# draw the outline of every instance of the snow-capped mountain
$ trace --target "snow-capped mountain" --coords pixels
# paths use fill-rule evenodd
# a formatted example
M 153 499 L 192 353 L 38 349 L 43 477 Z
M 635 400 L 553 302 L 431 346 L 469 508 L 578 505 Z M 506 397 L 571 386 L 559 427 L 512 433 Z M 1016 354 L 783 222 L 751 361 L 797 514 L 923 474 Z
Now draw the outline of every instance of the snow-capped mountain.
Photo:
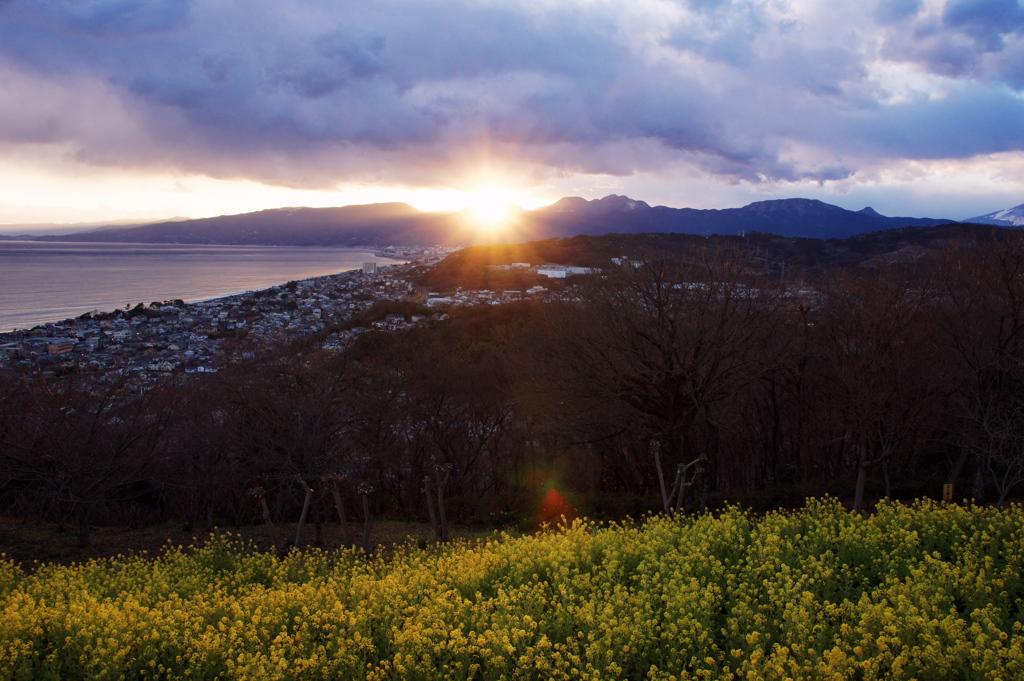
M 1024 203 L 1013 208 L 997 211 L 986 215 L 970 218 L 963 221 L 968 223 L 985 224 L 1019 227 L 1024 226 Z

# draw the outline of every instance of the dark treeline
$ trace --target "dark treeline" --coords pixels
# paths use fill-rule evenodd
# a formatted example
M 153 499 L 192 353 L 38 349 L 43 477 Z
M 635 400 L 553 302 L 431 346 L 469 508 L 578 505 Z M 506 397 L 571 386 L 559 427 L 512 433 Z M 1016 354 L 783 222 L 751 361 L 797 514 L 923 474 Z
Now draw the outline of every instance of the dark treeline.
M 128 378 L 73 376 L 42 380 L 0 375 L 0 511 L 73 523 L 84 545 L 92 523 L 142 525 L 164 521 L 310 524 L 321 541 L 323 522 L 340 522 L 350 543 L 349 521 L 368 531 L 375 516 L 431 520 L 439 538 L 447 537 L 449 522 L 510 522 L 534 519 L 543 493 L 554 489 L 581 512 L 600 516 L 701 510 L 730 498 L 760 508 L 798 503 L 808 494 L 836 493 L 859 509 L 877 497 L 939 496 L 943 483 L 956 484 L 957 496 L 1004 504 L 1024 475 L 1024 237 L 1015 232 L 937 249 L 919 257 L 831 270 L 809 282 L 770 276 L 740 251 L 699 249 L 681 255 L 653 253 L 572 284 L 561 301 L 452 309 L 446 322 L 401 333 L 370 332 L 343 354 L 298 346 L 230 367 L 213 376 L 178 379 L 140 393 Z

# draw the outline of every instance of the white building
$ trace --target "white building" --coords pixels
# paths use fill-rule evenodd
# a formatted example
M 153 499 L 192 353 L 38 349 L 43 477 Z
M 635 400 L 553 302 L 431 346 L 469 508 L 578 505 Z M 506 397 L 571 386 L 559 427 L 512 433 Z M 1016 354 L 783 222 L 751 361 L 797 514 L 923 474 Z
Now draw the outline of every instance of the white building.
M 537 269 L 537 275 L 544 276 L 550 278 L 565 278 L 567 275 L 567 268 L 563 266 L 548 266 Z

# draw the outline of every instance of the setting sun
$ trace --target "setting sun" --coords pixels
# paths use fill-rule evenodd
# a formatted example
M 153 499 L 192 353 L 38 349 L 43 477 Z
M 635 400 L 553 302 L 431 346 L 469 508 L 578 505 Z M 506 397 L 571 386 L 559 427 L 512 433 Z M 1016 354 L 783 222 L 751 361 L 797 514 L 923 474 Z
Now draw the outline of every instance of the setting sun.
M 499 188 L 489 187 L 472 192 L 468 196 L 469 200 L 465 210 L 467 217 L 472 220 L 475 228 L 485 230 L 494 230 L 507 226 L 522 209 L 520 205 L 520 198 L 515 192 Z
M 510 204 L 472 204 L 467 207 L 467 211 L 474 220 L 486 227 L 499 227 L 505 224 L 510 218 L 516 207 Z

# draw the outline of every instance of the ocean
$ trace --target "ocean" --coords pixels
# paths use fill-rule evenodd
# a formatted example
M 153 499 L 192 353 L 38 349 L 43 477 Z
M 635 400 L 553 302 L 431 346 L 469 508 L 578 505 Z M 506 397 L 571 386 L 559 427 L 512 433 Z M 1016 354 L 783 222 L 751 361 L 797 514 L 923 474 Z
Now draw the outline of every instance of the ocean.
M 364 261 L 372 260 L 381 265 L 400 262 L 374 256 L 370 251 L 347 248 L 85 243 L 65 243 L 22 241 L 0 241 L 0 333 L 75 317 L 93 310 L 108 311 L 130 305 L 175 299 L 191 302 L 271 287 L 289 281 L 327 275 L 360 268 Z

